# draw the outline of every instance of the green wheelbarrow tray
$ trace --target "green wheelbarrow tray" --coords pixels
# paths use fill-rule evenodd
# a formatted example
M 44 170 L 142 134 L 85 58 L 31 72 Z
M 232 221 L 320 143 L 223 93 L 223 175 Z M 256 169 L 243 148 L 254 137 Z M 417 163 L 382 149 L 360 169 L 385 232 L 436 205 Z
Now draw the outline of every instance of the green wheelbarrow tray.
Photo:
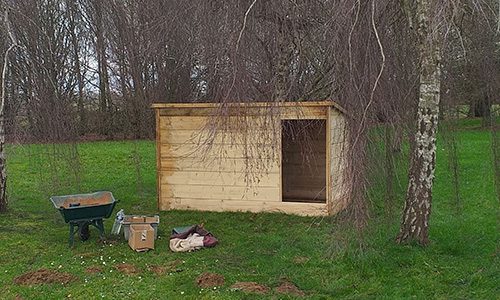
M 92 225 L 98 229 L 101 237 L 104 237 L 103 219 L 110 217 L 116 204 L 120 200 L 115 200 L 112 193 L 108 191 L 103 191 L 94 193 L 60 196 L 53 196 L 50 198 L 55 208 L 59 210 L 65 222 L 70 225 L 70 229 L 69 246 L 72 247 L 73 235 L 79 233 L 82 238 L 82 229 L 88 228 L 88 225 Z

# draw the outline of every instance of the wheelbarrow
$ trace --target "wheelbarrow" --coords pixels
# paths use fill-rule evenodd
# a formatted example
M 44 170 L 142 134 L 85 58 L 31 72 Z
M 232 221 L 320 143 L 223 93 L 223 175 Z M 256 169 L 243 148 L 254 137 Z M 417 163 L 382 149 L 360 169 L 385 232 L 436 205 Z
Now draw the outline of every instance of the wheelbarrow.
M 116 204 L 120 200 L 115 200 L 112 193 L 108 191 L 103 191 L 94 193 L 60 196 L 53 196 L 50 198 L 56 209 L 58 209 L 62 216 L 65 222 L 69 224 L 70 228 L 69 237 L 69 246 L 71 249 L 73 242 L 73 237 L 77 232 L 83 241 L 89 238 L 89 225 L 91 225 L 98 229 L 100 234 L 101 238 L 105 238 L 103 222 L 103 219 L 110 217 Z

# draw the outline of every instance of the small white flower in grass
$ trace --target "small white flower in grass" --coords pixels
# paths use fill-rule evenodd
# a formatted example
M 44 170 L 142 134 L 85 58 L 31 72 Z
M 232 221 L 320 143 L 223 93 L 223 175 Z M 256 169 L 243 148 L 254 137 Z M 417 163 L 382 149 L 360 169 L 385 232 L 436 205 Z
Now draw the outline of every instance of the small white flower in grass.
M 54 265 L 54 262 L 51 262 L 51 265 Z
M 112 270 L 110 270 L 110 273 L 114 271 Z
M 61 269 L 62 267 L 62 265 L 59 265 L 58 268 Z
M 213 287 L 214 290 L 218 289 L 216 288 L 218 287 Z
M 103 276 L 103 280 L 107 279 L 105 278 L 107 277 Z
M 184 295 L 184 291 L 181 291 L 181 295 Z
M 106 265 L 106 263 L 107 262 L 103 261 L 103 265 Z
M 100 256 L 100 260 L 102 261 L 103 260 L 103 256 Z

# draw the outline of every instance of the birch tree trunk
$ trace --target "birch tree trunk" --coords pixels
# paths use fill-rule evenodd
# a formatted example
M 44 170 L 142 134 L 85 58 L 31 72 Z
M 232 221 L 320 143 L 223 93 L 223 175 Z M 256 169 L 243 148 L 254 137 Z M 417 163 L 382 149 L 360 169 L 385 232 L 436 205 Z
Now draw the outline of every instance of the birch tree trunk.
M 438 33 L 431 28 L 431 9 L 430 0 L 417 0 L 417 20 L 418 24 L 417 31 L 419 39 L 420 67 L 419 98 L 417 116 L 417 122 L 415 130 L 414 141 L 408 175 L 409 181 L 405 201 L 400 231 L 396 238 L 396 243 L 407 243 L 411 241 L 416 241 L 423 245 L 429 245 L 428 237 L 429 219 L 431 211 L 432 189 L 434 179 L 436 148 L 436 139 L 439 115 L 440 85 L 440 57 Z
M 3 60 L 1 80 L 1 85 L 0 114 L 0 212 L 6 212 L 8 208 L 8 204 L 6 191 L 7 177 L 6 169 L 5 150 L 5 117 L 4 113 L 5 109 L 6 93 L 6 74 L 9 61 L 9 54 L 17 45 L 10 28 L 10 24 L 8 18 L 8 11 L 9 10 L 5 9 L 4 14 L 4 19 L 6 33 L 9 37 L 12 43 L 8 48 L 4 54 Z

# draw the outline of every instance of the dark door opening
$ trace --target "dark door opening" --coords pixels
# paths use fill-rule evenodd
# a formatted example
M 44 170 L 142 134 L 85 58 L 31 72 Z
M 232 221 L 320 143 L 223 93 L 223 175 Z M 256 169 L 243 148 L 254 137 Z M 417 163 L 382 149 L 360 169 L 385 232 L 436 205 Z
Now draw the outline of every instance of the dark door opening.
M 308 119 L 306 120 L 282 120 L 282 202 L 291 202 L 326 203 L 327 192 L 326 187 L 326 120 L 320 120 Z

